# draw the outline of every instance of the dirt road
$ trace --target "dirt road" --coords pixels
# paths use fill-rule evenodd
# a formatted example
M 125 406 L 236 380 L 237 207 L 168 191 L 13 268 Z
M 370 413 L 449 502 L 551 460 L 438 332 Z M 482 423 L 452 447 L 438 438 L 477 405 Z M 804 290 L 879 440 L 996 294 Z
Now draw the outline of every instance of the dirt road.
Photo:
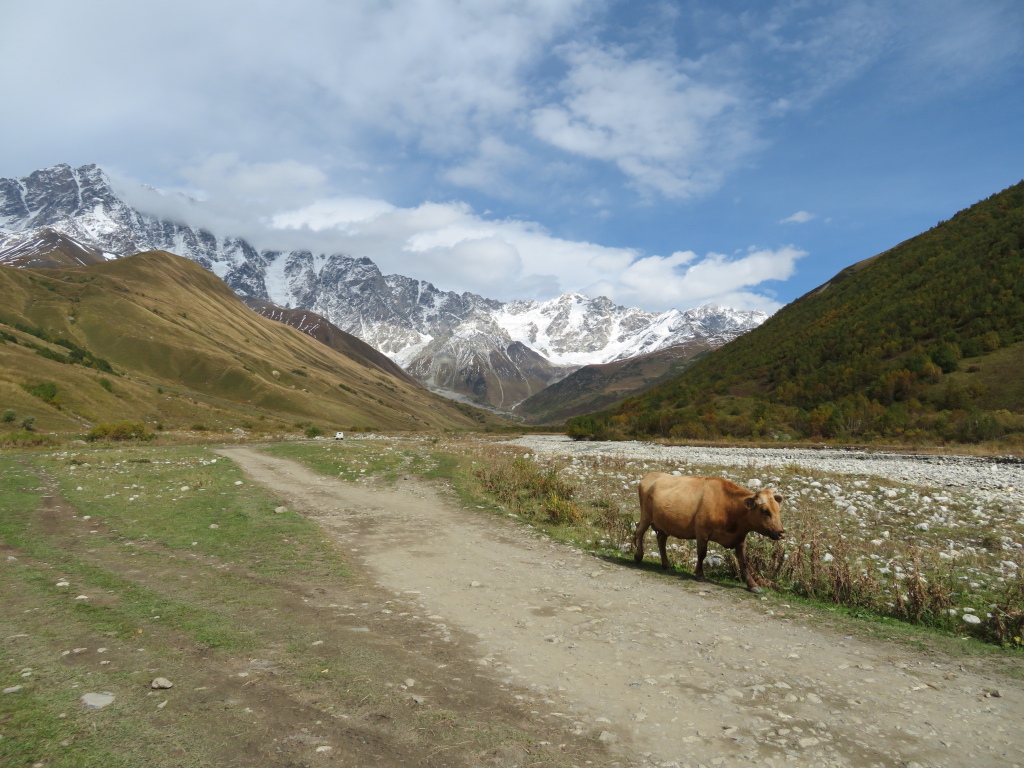
M 478 640 L 464 651 L 475 656 L 481 673 L 512 685 L 513 695 L 554 705 L 567 730 L 592 735 L 641 762 L 662 766 L 1024 766 L 1024 684 L 991 676 L 946 657 L 920 655 L 905 647 L 846 636 L 804 621 L 795 612 L 737 589 L 668 577 L 601 559 L 551 542 L 513 521 L 456 509 L 425 483 L 410 478 L 391 490 L 323 477 L 296 463 L 267 456 L 247 447 L 223 450 L 252 477 L 289 501 L 293 508 L 319 520 L 345 551 L 396 596 L 393 609 L 429 617 L 442 641 L 457 627 Z

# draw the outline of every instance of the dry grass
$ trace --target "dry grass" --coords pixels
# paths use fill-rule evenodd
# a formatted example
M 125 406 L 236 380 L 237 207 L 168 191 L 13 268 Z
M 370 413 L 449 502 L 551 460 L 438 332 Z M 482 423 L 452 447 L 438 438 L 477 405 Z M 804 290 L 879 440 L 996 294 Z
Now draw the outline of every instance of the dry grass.
M 646 472 L 657 470 L 726 477 L 747 487 L 771 484 L 782 491 L 786 540 L 777 543 L 751 534 L 747 549 L 751 567 L 763 582 L 782 595 L 797 596 L 865 617 L 885 617 L 1014 648 L 1024 648 L 1024 507 L 948 491 L 903 485 L 870 476 L 841 476 L 790 465 L 751 464 L 745 467 L 702 465 L 667 466 L 656 462 L 599 456 L 573 459 L 540 455 L 475 437 L 444 438 L 412 435 L 398 438 L 354 436 L 342 445 L 307 442 L 275 446 L 271 452 L 306 462 L 323 473 L 356 481 L 413 473 L 448 479 L 467 507 L 496 511 L 537 527 L 557 538 L 610 557 L 632 560 L 632 539 L 638 512 L 636 483 Z M 711 580 L 737 580 L 733 555 L 713 544 L 704 567 Z M 669 539 L 668 552 L 677 572 L 690 573 L 696 560 L 694 542 Z
M 472 474 L 482 491 L 506 511 L 589 549 L 630 557 L 637 510 L 635 483 L 648 471 L 665 470 L 698 475 L 724 476 L 748 487 L 769 483 L 783 491 L 787 540 L 778 543 L 752 534 L 748 539 L 748 557 L 755 574 L 773 590 L 840 607 L 859 615 L 884 616 L 953 633 L 964 634 L 1004 646 L 1024 648 L 1024 509 L 941 490 L 911 487 L 870 477 L 838 476 L 794 467 L 753 466 L 742 468 L 703 465 L 668 467 L 650 462 L 602 457 L 577 459 L 529 454 L 512 448 L 482 444 L 456 449 L 476 463 Z M 738 574 L 732 554 L 713 546 L 705 568 L 711 579 L 738 579 Z M 669 553 L 678 570 L 690 573 L 696 557 L 693 543 L 670 539 Z M 572 504 L 578 514 L 563 517 L 550 513 L 551 496 Z

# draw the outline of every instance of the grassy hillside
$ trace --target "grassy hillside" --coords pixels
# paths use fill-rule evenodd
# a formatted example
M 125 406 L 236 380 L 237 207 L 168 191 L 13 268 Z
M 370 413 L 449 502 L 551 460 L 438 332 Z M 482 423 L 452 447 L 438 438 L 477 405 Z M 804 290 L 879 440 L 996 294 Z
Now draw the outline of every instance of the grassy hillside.
M 605 412 L 575 419 L 569 427 L 575 436 L 632 435 L 701 439 L 727 436 L 789 439 L 798 437 L 976 442 L 1024 432 L 1024 389 L 1019 372 L 1024 369 L 1024 181 L 977 204 L 932 229 L 884 253 L 847 268 L 824 285 L 787 306 L 761 326 L 700 360 L 677 378 Z
M 709 347 L 705 340 L 695 340 L 687 343 L 642 356 L 603 364 L 586 366 L 525 400 L 516 407 L 515 412 L 531 424 L 561 424 L 571 417 L 592 412 L 647 389 L 663 379 L 677 374 L 699 355 L 708 351 Z
M 396 363 L 379 351 L 360 339 L 336 326 L 324 317 L 309 310 L 284 308 L 270 302 L 254 297 L 240 297 L 245 304 L 260 315 L 295 328 L 346 356 L 368 367 L 377 369 L 414 386 L 420 386 L 417 381 Z
M 283 324 L 266 319 L 247 308 L 222 281 L 193 262 L 164 252 L 150 252 L 93 266 L 63 269 L 0 269 L 0 434 L 20 429 L 28 418 L 36 431 L 81 432 L 98 423 L 128 419 L 145 421 L 148 429 L 289 429 L 314 425 L 326 430 L 357 428 L 402 429 L 475 428 L 495 419 L 473 409 L 447 401 L 411 383 L 391 376 L 362 357 L 351 358 Z

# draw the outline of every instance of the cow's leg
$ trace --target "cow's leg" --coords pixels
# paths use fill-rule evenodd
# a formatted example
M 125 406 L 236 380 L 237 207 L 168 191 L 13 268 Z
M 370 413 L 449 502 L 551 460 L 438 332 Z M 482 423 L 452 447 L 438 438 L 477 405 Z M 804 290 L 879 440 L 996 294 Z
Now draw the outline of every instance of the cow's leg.
M 752 574 L 748 569 L 745 553 L 745 538 L 735 547 L 735 552 L 739 567 L 741 579 L 745 582 L 749 591 L 756 594 L 761 594 L 761 590 Z
M 634 536 L 634 560 L 638 563 L 642 561 L 644 557 L 644 537 L 647 529 L 651 523 L 650 519 L 642 514 L 637 526 Z
M 704 581 L 705 579 L 703 568 L 704 560 L 707 553 L 708 540 L 705 538 L 697 538 L 697 563 L 695 573 L 695 578 L 699 581 Z
M 666 546 L 668 534 L 660 530 L 656 529 L 657 539 L 661 561 L 661 566 L 663 570 L 669 568 L 669 562 L 666 550 Z

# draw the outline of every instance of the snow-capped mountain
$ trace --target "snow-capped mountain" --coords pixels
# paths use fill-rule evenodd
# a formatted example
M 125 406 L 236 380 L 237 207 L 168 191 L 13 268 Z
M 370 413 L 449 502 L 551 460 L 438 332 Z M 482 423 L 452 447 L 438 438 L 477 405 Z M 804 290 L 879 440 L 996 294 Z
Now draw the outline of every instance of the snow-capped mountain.
M 712 306 L 656 313 L 616 305 L 608 298 L 566 294 L 547 301 L 497 301 L 473 294 L 442 291 L 430 283 L 401 275 L 383 275 L 371 260 L 342 254 L 314 254 L 308 251 L 258 251 L 243 238 L 223 236 L 138 211 L 116 195 L 106 175 L 95 164 L 74 168 L 64 164 L 37 171 L 21 179 L 0 179 L 0 264 L 30 265 L 26 253 L 37 259 L 53 240 L 74 260 L 122 257 L 146 250 L 165 250 L 190 258 L 214 272 L 239 294 L 269 301 L 283 307 L 311 310 L 378 349 L 436 391 L 505 410 L 584 365 L 622 360 L 702 338 L 718 346 L 763 322 L 767 315 Z

